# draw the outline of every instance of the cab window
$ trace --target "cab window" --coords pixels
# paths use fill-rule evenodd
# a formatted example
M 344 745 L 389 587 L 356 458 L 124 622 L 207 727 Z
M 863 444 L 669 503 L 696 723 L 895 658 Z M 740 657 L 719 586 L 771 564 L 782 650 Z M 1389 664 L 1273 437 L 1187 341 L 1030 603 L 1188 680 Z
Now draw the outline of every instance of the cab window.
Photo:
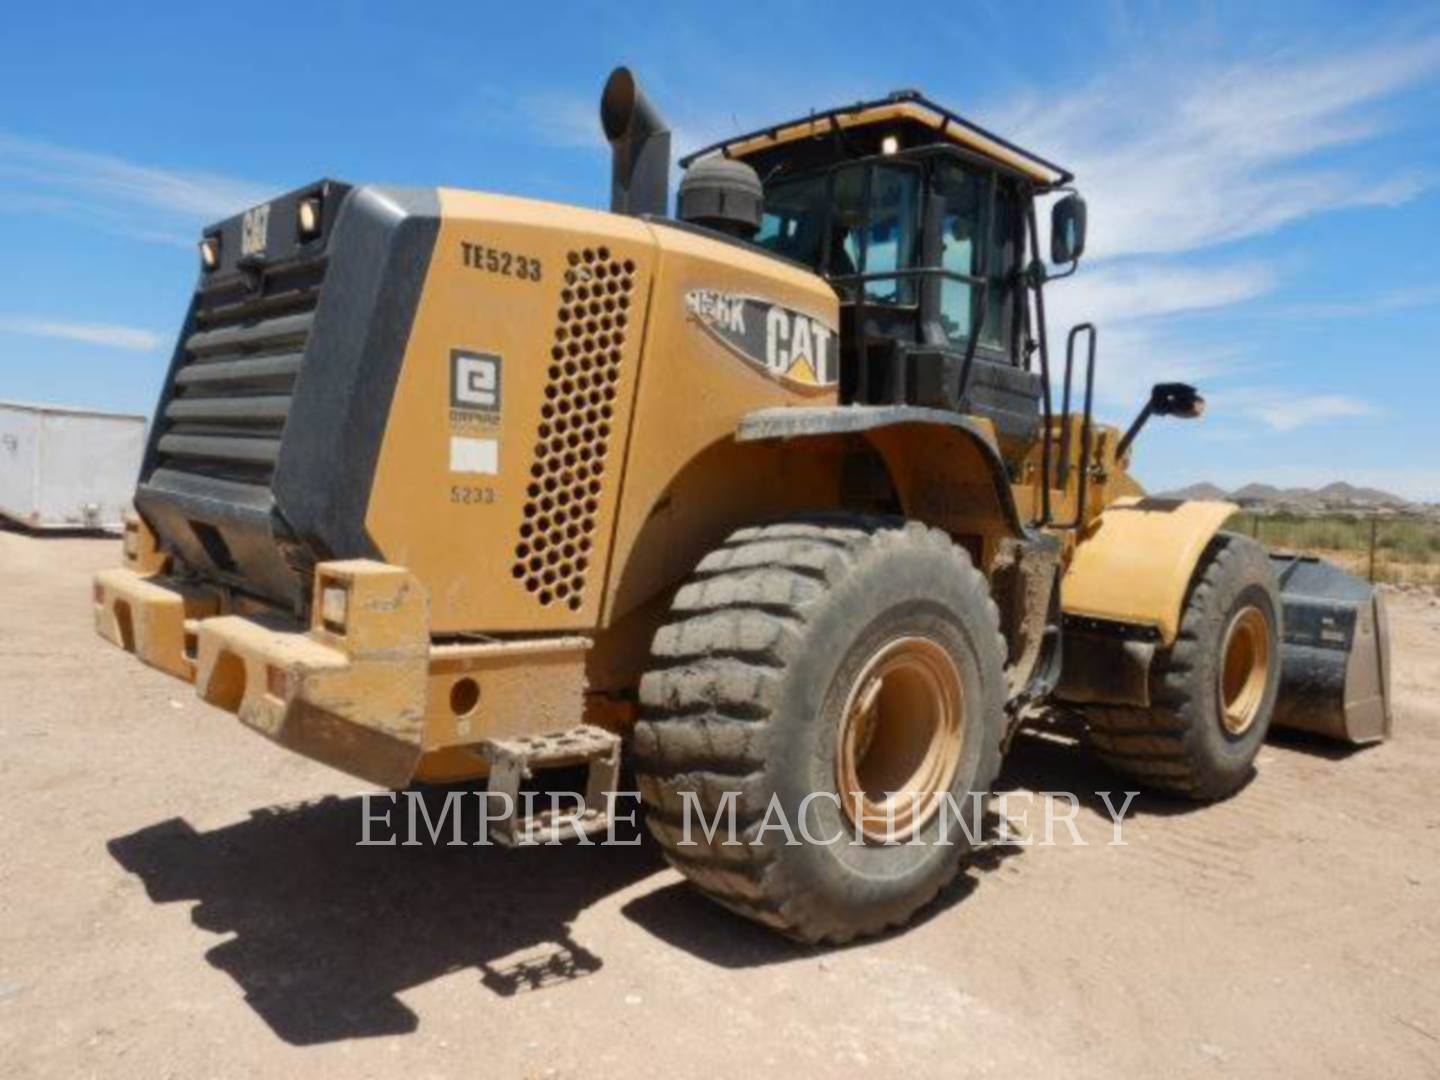
M 839 169 L 834 174 L 833 202 L 834 212 L 827 273 L 833 278 L 851 274 L 884 275 L 916 266 L 921 183 L 919 170 L 912 166 L 867 164 Z M 865 300 L 872 303 L 910 305 L 916 303 L 917 288 L 914 277 L 881 277 L 865 283 Z M 842 298 L 853 299 L 854 287 L 841 287 Z
M 826 216 L 826 176 L 821 174 L 774 183 L 766 189 L 763 218 L 755 242 L 766 249 L 819 270 L 821 264 L 822 242 Z
M 946 162 L 936 170 L 935 192 L 942 201 L 941 224 L 941 265 L 944 270 L 990 281 L 983 322 L 980 317 L 980 285 L 948 276 L 942 279 L 940 294 L 940 319 L 950 343 L 966 348 L 979 323 L 979 345 L 1003 350 L 1009 332 L 1014 289 L 1013 272 L 1018 260 L 1019 227 L 1017 198 L 1005 183 L 996 186 L 994 210 L 990 207 L 991 175 Z M 990 243 L 981 243 L 988 225 Z

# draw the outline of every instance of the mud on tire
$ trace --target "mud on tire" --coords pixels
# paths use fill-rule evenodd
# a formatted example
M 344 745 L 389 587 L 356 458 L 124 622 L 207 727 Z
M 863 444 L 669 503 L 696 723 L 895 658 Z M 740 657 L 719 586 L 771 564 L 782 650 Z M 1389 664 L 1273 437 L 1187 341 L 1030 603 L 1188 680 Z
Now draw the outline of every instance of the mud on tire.
M 1089 744 L 1099 759 L 1116 771 L 1157 792 L 1202 801 L 1223 799 L 1241 789 L 1253 773 L 1253 762 L 1269 728 L 1279 683 L 1279 632 L 1281 612 L 1278 582 L 1266 552 L 1256 541 L 1222 532 L 1213 540 L 1199 564 L 1187 599 L 1175 645 L 1155 655 L 1150 672 L 1150 709 L 1093 705 L 1086 708 Z M 1263 616 L 1263 628 L 1256 622 L 1253 634 L 1263 636 L 1269 662 L 1262 679 L 1258 675 L 1246 703 L 1248 721 L 1241 730 L 1230 730 L 1226 723 L 1226 676 L 1224 670 L 1227 634 L 1249 608 Z
M 805 807 L 812 836 L 823 840 L 843 832 L 843 842 L 789 845 L 779 828 L 762 829 L 773 798 L 797 834 L 802 801 L 811 791 L 836 791 L 837 739 L 855 681 L 868 657 L 897 639 L 918 637 L 943 647 L 960 679 L 964 726 L 949 791 L 956 806 L 968 807 L 971 791 L 987 792 L 999 767 L 1004 701 L 1004 644 L 986 582 L 962 549 L 941 532 L 895 518 L 824 515 L 739 530 L 703 560 L 674 598 L 669 619 L 653 639 L 651 669 L 640 682 L 641 716 L 633 736 L 634 770 L 647 807 L 646 822 L 670 861 L 708 895 L 732 910 L 806 941 L 842 942 L 903 923 L 949 883 L 969 845 L 964 822 L 939 814 L 918 827 L 915 845 L 851 844 L 855 830 L 841 808 L 820 798 Z M 737 843 L 727 844 L 726 800 L 734 804 Z M 685 843 L 686 793 L 692 792 L 690 843 Z M 706 840 L 699 815 L 722 826 Z

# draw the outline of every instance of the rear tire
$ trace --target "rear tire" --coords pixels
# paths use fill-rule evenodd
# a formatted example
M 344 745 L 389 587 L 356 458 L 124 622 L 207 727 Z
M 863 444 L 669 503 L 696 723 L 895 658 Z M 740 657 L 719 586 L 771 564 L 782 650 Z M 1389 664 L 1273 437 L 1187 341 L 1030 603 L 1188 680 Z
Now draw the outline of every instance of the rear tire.
M 1212 542 L 1196 571 L 1175 644 L 1154 656 L 1150 673 L 1150 709 L 1096 705 L 1085 710 L 1091 747 L 1103 763 L 1154 791 L 1201 801 L 1221 800 L 1237 792 L 1253 775 L 1253 762 L 1268 732 L 1278 689 L 1280 605 L 1278 581 L 1264 548 L 1249 538 L 1221 532 Z
M 640 693 L 642 711 L 634 735 L 634 769 L 647 806 L 647 823 L 672 865 L 723 906 L 803 941 L 839 943 L 904 923 L 951 880 L 970 845 L 972 792 L 987 793 L 999 766 L 1003 724 L 1005 648 L 986 580 L 943 532 L 891 518 L 828 515 L 739 530 L 704 560 L 673 600 L 670 621 L 657 633 Z M 860 833 L 841 790 L 843 774 L 881 791 L 890 781 L 950 796 L 960 816 L 920 799 L 906 834 L 919 843 L 884 844 Z M 737 843 L 726 843 L 725 800 L 734 804 Z M 782 813 L 800 842 L 792 846 L 776 823 Z M 721 827 L 706 840 L 699 815 Z M 686 837 L 687 798 L 692 828 Z

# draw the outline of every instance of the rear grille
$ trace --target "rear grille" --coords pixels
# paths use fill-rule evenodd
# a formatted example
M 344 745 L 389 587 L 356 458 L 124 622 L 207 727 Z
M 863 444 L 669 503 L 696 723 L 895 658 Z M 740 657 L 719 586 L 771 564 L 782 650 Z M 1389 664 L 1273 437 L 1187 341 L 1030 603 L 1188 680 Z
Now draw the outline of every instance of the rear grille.
M 574 611 L 582 606 L 606 467 L 636 268 L 633 261 L 617 259 L 604 247 L 569 253 L 541 412 L 519 538 L 515 547 L 512 574 L 541 605 L 564 604 Z
M 160 417 L 153 480 L 178 473 L 268 490 L 278 458 L 282 434 L 314 317 L 325 266 L 323 257 L 269 274 L 259 284 L 239 280 L 201 293 L 197 299 L 193 324 Z

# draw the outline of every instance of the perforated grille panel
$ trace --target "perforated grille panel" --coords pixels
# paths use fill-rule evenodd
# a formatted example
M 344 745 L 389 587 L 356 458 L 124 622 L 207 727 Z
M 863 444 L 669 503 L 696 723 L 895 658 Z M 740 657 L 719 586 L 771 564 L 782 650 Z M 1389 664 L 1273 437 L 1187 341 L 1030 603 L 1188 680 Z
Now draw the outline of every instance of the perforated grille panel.
M 614 259 L 607 248 L 569 252 L 534 451 L 534 457 L 512 573 L 542 606 L 562 604 L 576 611 L 583 605 L 609 448 L 636 267 L 630 259 Z

